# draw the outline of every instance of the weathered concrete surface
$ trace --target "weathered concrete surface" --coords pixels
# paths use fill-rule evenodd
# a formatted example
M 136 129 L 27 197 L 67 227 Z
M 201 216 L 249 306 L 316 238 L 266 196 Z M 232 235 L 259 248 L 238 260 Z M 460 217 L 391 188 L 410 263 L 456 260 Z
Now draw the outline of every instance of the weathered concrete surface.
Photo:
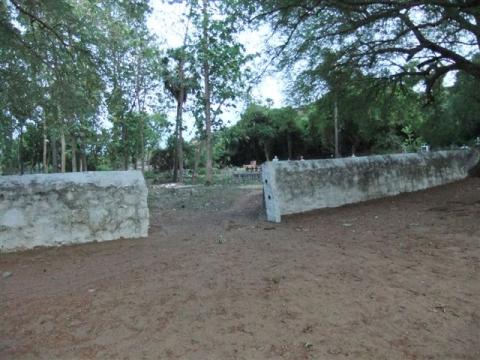
M 91 172 L 59 174 L 14 176 L 0 176 L 0 251 L 4 252 L 41 246 L 49 246 L 111 240 L 122 238 L 143 237 L 148 236 L 149 216 L 147 201 L 147 188 L 142 173 L 138 171 L 120 171 L 116 172 Z
M 420 190 L 466 178 L 469 171 L 479 163 L 480 155 L 479 151 L 458 150 L 460 151 L 443 151 L 420 154 L 398 154 L 336 159 L 299 161 L 286 161 L 268 162 L 263 165 L 262 171 L 267 217 L 269 221 L 280 222 L 282 215 L 298 213 L 321 208 L 336 207 L 347 204 Z

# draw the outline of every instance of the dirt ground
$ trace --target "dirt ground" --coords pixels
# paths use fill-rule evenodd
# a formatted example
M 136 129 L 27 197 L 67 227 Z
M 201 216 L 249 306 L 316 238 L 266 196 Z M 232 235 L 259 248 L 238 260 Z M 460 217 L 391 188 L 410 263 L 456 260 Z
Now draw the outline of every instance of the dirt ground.
M 480 359 L 480 179 L 469 179 L 459 183 L 387 199 L 286 217 L 280 225 L 263 221 L 261 191 L 256 187 L 194 189 L 186 196 L 165 196 L 152 190 L 151 205 L 151 229 L 149 238 L 116 241 L 0 255 L 0 272 L 11 271 L 13 276 L 0 279 L 0 359 L 386 359 Z

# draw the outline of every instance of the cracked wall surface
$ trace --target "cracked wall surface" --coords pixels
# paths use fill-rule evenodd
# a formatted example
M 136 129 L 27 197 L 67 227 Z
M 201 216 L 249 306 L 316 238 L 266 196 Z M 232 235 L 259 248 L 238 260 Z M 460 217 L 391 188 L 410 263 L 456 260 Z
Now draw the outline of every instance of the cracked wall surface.
M 142 173 L 138 171 L 113 171 L 109 172 L 91 172 L 56 174 L 42 174 L 18 176 L 0 176 L 0 251 L 5 252 L 42 246 L 53 246 L 128 238 L 146 237 L 148 235 L 149 215 L 147 203 L 147 188 Z
M 480 155 L 478 151 L 459 150 L 457 151 L 442 151 L 416 154 L 412 153 L 406 154 L 382 155 L 350 158 L 298 161 L 277 161 L 265 163 L 262 168 L 262 176 L 267 216 L 268 221 L 280 222 L 282 215 L 304 212 L 311 210 L 332 207 L 420 190 L 466 178 L 469 171 L 479 163 Z

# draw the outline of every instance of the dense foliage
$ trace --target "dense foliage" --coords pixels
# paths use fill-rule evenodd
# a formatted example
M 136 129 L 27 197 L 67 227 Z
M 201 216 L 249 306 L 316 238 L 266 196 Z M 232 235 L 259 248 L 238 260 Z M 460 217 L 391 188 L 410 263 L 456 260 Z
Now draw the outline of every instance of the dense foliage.
M 252 160 L 315 158 L 391 152 L 416 151 L 423 142 L 437 148 L 473 144 L 480 133 L 480 69 L 478 53 L 480 46 L 480 7 L 476 1 L 311 1 L 190 0 L 167 1 L 186 5 L 184 39 L 182 47 L 167 49 L 147 28 L 146 22 L 151 10 L 149 0 L 0 0 L 0 173 L 49 172 L 142 168 L 150 165 L 156 170 L 171 171 L 174 180 L 182 180 L 184 167 L 195 175 L 206 168 L 207 181 L 211 181 L 212 166 L 244 165 Z M 250 97 L 251 86 L 258 78 L 251 67 L 252 55 L 247 55 L 238 35 L 245 26 L 266 26 L 273 30 L 267 58 L 288 76 L 288 106 L 274 109 L 271 102 Z M 237 123 L 228 128 L 223 121 L 225 108 L 242 105 L 244 109 Z M 193 140 L 184 141 L 184 117 L 187 113 L 196 120 L 196 131 Z M 167 116 L 169 109 L 176 109 L 176 117 Z M 447 73 L 455 81 L 444 82 Z
M 158 53 L 153 40 L 146 27 L 146 17 L 149 11 L 148 0 L 94 2 L 85 0 L 26 1 L 14 0 L 1 0 L 0 5 L 0 40 L 0 70 L 2 81 L 0 96 L 1 165 L 4 173 L 23 172 L 25 167 L 32 171 L 56 171 L 96 169 L 104 167 L 126 168 L 132 164 L 143 163 L 149 149 L 157 146 L 166 125 L 165 117 L 160 114 L 148 115 L 159 111 L 158 96 Z M 106 128 L 106 121 L 112 125 Z
M 281 65 L 290 66 L 301 61 L 306 68 L 312 70 L 323 64 L 323 51 L 334 49 L 339 52 L 335 66 L 354 66 L 376 76 L 397 79 L 409 76 L 418 76 L 424 80 L 429 94 L 437 82 L 447 73 L 459 70 L 480 79 L 480 65 L 471 57 L 480 50 L 480 7 L 477 0 L 408 0 L 390 1 L 368 0 L 267 0 L 259 2 L 252 0 L 230 0 L 231 8 L 251 21 L 268 21 L 277 32 L 279 41 L 273 49 L 273 56 L 279 57 Z
M 400 86 L 390 83 L 380 83 L 368 77 L 362 77 L 336 94 L 330 91 L 313 103 L 295 109 L 291 107 L 273 109 L 266 105 L 250 104 L 236 125 L 222 131 L 217 137 L 218 161 L 225 164 L 242 165 L 254 159 L 261 162 L 276 156 L 281 159 L 321 158 L 334 156 L 334 136 L 333 103 L 338 100 L 340 136 L 340 153 L 344 156 L 411 151 L 418 151 L 423 143 L 427 143 L 436 149 L 467 145 L 474 146 L 476 137 L 480 135 L 480 99 L 478 95 L 478 81 L 467 75 L 459 74 L 454 85 L 450 87 L 439 87 L 435 92 L 436 101 L 432 104 L 426 104 L 423 95 L 406 86 Z

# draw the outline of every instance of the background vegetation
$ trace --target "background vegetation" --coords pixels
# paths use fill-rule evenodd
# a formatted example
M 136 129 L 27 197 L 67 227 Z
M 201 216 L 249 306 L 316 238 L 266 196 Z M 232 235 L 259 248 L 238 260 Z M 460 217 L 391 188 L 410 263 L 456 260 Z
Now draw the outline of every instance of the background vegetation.
M 167 172 L 174 181 L 182 181 L 184 170 L 194 177 L 204 175 L 207 182 L 213 182 L 213 168 L 244 164 L 254 160 L 316 158 L 418 150 L 423 142 L 435 148 L 472 145 L 480 134 L 480 67 L 478 54 L 480 47 L 480 9 L 476 1 L 405 1 L 399 2 L 291 1 L 287 0 L 256 2 L 245 0 L 184 0 L 187 10 L 183 47 L 168 49 L 148 31 L 146 20 L 151 10 L 148 0 L 42 0 L 0 0 L 0 170 L 4 174 L 140 168 Z M 251 99 L 250 89 L 262 73 L 254 71 L 251 60 L 237 36 L 242 29 L 266 25 L 271 27 L 275 41 L 264 55 L 290 78 L 288 96 L 290 106 L 274 109 L 271 101 Z M 237 124 L 228 127 L 224 123 L 224 108 L 243 104 L 244 109 Z M 185 112 L 196 120 L 196 136 L 186 142 L 183 137 Z M 177 109 L 175 119 L 167 116 L 169 108 Z M 443 81 L 446 75 L 455 80 Z

